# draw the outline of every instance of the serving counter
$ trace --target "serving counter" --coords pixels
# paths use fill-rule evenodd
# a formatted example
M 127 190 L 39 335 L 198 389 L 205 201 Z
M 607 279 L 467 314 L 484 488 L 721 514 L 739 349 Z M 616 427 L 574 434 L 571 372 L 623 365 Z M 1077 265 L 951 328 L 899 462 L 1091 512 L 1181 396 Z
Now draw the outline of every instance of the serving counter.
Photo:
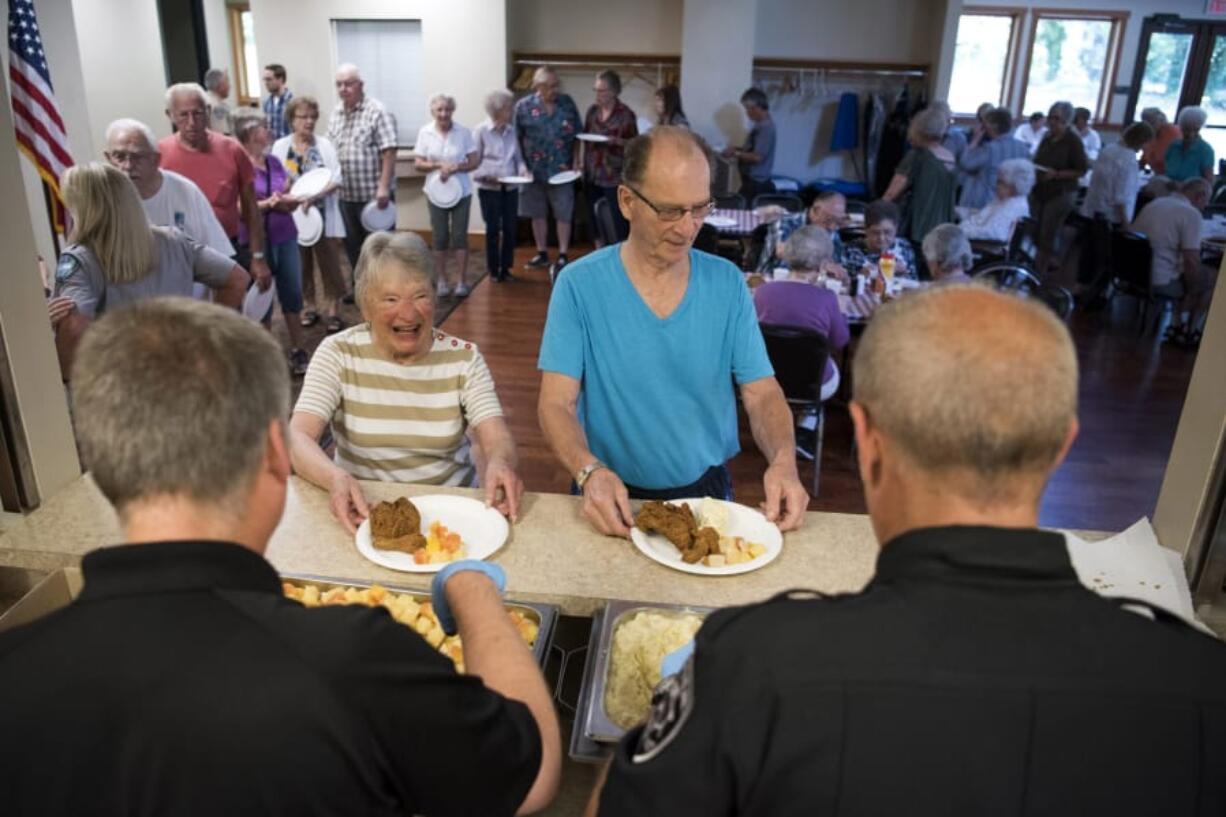
M 867 516 L 809 512 L 801 529 L 785 534 L 781 556 L 762 569 L 741 575 L 709 578 L 681 573 L 646 559 L 626 540 L 598 535 L 579 514 L 579 499 L 567 495 L 528 493 L 506 544 L 492 559 L 503 566 L 508 576 L 508 594 L 520 600 L 556 604 L 565 615 L 589 616 L 608 600 L 617 599 L 720 607 L 765 599 L 783 590 L 803 587 L 829 594 L 859 590 L 872 576 L 878 549 Z M 317 575 L 428 588 L 430 576 L 393 571 L 372 564 L 357 553 L 353 539 L 329 514 L 327 493 L 298 478 L 291 477 L 284 515 L 265 555 L 280 572 Z M 119 542 L 119 525 L 114 513 L 88 477 L 80 478 L 0 536 L 0 565 L 45 572 L 77 564 L 87 551 Z M 480 491 L 372 482 L 361 483 L 369 502 L 426 494 L 449 493 L 481 498 Z

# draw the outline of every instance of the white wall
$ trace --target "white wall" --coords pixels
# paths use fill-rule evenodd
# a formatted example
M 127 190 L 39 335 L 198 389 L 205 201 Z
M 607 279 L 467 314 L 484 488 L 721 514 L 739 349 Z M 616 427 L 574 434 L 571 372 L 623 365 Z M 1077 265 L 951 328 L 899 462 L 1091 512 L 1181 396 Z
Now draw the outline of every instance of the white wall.
M 620 0 L 616 2 L 598 2 L 586 0 L 505 0 L 508 41 L 511 51 L 591 54 L 610 53 L 655 54 L 679 54 L 682 37 L 682 0 Z
M 899 63 L 920 63 L 935 62 L 931 36 L 933 27 L 943 22 L 944 0 L 757 0 L 755 56 L 762 57 L 867 61 Z
M 682 44 L 682 73 L 681 92 L 684 107 L 693 129 L 716 147 L 741 142 L 746 134 L 746 121 L 738 98 L 750 84 L 754 51 L 755 0 L 686 0 Z
M 210 68 L 222 68 L 229 72 L 231 80 L 231 92 L 228 98 L 232 105 L 237 104 L 238 86 L 238 79 L 235 74 L 233 53 L 230 41 L 226 0 L 203 0 L 203 6 L 206 38 Z M 252 90 L 262 93 L 261 77 L 255 77 Z
M 491 90 L 506 85 L 507 39 L 504 3 L 487 0 L 449 0 L 440 3 L 429 0 L 250 0 L 261 62 L 278 62 L 286 66 L 289 86 L 296 95 L 312 95 L 320 101 L 323 128 L 336 104 L 331 19 L 421 19 L 425 50 L 425 78 L 428 91 L 445 89 L 457 99 L 456 120 L 471 127 L 484 118 L 483 97 Z M 402 162 L 398 165 L 398 227 L 427 230 L 429 221 L 420 181 Z M 473 206 L 470 231 L 483 230 L 478 208 Z

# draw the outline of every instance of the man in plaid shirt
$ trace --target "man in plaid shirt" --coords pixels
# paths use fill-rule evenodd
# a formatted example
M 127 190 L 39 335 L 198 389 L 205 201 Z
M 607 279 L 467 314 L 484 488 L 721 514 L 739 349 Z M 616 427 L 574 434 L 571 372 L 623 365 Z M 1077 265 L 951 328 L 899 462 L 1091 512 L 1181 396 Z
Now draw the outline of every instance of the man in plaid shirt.
M 368 233 L 361 221 L 361 210 L 373 199 L 381 210 L 393 205 L 394 171 L 397 142 L 395 120 L 379 100 L 365 97 L 359 69 L 350 63 L 338 67 L 335 80 L 339 102 L 333 111 L 330 121 L 328 135 L 336 148 L 343 175 L 339 204 L 346 230 L 345 249 L 352 268 L 356 266 L 361 247 Z
M 263 73 L 263 83 L 268 93 L 263 105 L 270 134 L 274 141 L 289 134 L 291 129 L 284 116 L 285 108 L 294 95 L 286 86 L 287 73 L 284 66 L 276 63 L 265 66 Z

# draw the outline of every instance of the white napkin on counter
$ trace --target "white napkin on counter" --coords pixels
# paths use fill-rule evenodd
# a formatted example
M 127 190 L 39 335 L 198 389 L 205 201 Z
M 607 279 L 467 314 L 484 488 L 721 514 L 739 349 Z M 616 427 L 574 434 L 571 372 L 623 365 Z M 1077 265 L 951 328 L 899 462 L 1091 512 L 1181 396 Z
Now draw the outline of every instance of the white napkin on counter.
M 1105 597 L 1137 599 L 1170 613 L 1192 626 L 1210 634 L 1214 633 L 1195 614 L 1189 586 L 1184 572 L 1182 556 L 1160 545 L 1148 519 L 1141 518 L 1125 531 L 1103 540 L 1091 542 L 1084 540 L 1069 532 L 1064 532 L 1072 565 L 1083 585 Z

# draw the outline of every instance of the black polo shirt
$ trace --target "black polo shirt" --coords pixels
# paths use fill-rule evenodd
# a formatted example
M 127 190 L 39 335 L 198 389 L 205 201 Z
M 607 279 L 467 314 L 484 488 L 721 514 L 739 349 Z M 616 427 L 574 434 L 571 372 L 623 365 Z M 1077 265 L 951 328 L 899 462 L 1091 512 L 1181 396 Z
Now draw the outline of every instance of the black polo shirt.
M 282 596 L 278 575 L 262 557 L 237 545 L 218 542 L 172 542 L 98 549 L 83 558 L 84 590 L 73 604 L 29 625 L 0 635 L 0 815 L 301 815 L 513 814 L 537 775 L 541 753 L 538 730 L 526 707 L 488 690 L 477 677 L 457 675 L 452 664 L 381 608 L 339 607 L 308 609 Z
M 715 612 L 699 632 L 694 659 L 683 673 L 657 690 L 647 728 L 635 729 L 619 747 L 601 801 L 600 815 L 882 815 L 1226 815 L 1226 645 L 1170 619 L 1148 620 L 1082 588 L 1070 564 L 1063 536 L 1035 531 L 965 527 L 921 530 L 898 537 L 883 548 L 875 578 L 862 593 L 831 599 L 781 597 L 761 605 Z

